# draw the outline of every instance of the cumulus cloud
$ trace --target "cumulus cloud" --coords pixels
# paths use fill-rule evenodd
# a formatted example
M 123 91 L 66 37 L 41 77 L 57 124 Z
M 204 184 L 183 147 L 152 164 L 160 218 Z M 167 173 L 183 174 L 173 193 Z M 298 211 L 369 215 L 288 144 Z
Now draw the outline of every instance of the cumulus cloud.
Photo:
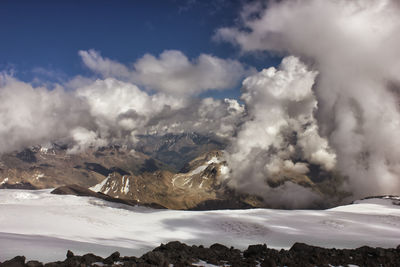
M 94 80 L 78 77 L 66 84 L 68 90 L 59 85 L 52 89 L 41 87 L 35 87 L 30 84 L 18 80 L 7 74 L 1 74 L 0 79 L 0 98 L 3 104 L 0 108 L 0 153 L 8 152 L 39 144 L 47 144 L 56 141 L 63 141 L 70 144 L 70 153 L 76 153 L 91 147 L 97 147 L 115 144 L 133 146 L 137 140 L 137 135 L 148 134 L 162 135 L 168 133 L 196 132 L 208 135 L 212 135 L 228 138 L 235 133 L 235 124 L 243 115 L 245 108 L 234 99 L 217 100 L 209 98 L 182 98 L 162 93 L 155 93 L 151 94 L 142 90 L 134 84 L 112 78 Z
M 169 50 L 162 52 L 158 58 L 148 54 L 139 59 L 134 65 L 136 71 L 135 74 L 136 80 L 148 87 L 155 90 L 175 94 L 184 94 L 193 95 L 207 90 L 214 89 L 219 90 L 230 89 L 237 85 L 240 80 L 247 73 L 242 64 L 235 60 L 221 59 L 210 55 L 202 54 L 196 59 L 191 61 L 180 51 Z
M 400 147 L 398 135 L 400 128 L 399 95 L 400 51 L 398 47 L 400 40 L 400 10 L 398 2 L 393 0 L 357 0 L 353 1 L 339 0 L 320 1 L 316 0 L 296 1 L 270 1 L 266 8 L 254 8 L 253 4 L 245 7 L 241 16 L 243 24 L 237 27 L 219 29 L 216 35 L 217 39 L 229 41 L 241 47 L 242 51 L 271 51 L 298 56 L 319 72 L 315 87 L 316 107 L 315 113 L 318 123 L 312 123 L 311 129 L 301 132 L 299 146 L 303 146 L 304 157 L 311 161 L 324 163 L 326 168 L 331 166 L 332 158 L 328 152 L 328 143 L 336 153 L 337 167 L 343 174 L 349 177 L 349 189 L 358 197 L 373 194 L 400 194 Z M 262 121 L 252 127 L 262 133 L 259 139 L 268 140 L 272 133 L 277 132 L 277 127 L 265 132 L 261 130 L 269 126 Z M 270 156 L 260 163 L 260 169 L 265 168 L 264 174 L 269 168 Z M 287 127 L 287 121 L 276 120 L 272 125 Z M 327 137 L 329 142 L 322 139 L 317 142 L 317 147 L 312 143 L 319 138 L 317 132 Z M 276 110 L 265 111 L 265 116 L 270 117 Z M 251 131 L 243 128 L 244 134 L 251 135 Z M 265 105 L 269 105 L 269 100 L 265 98 Z M 279 83 L 286 84 L 286 79 Z M 306 106 L 312 102 L 305 102 Z
M 231 99 L 217 100 L 210 98 L 201 99 L 195 98 L 190 99 L 180 98 L 162 93 L 150 94 L 141 90 L 134 84 L 117 80 L 112 78 L 108 78 L 104 80 L 98 80 L 91 84 L 76 90 L 75 95 L 88 104 L 90 115 L 93 117 L 98 129 L 99 137 L 108 139 L 111 143 L 116 142 L 135 143 L 137 135 L 146 134 L 155 134 L 160 135 L 168 133 L 196 132 L 208 135 L 215 135 L 228 138 L 233 135 L 235 128 L 235 122 L 239 120 L 244 111 L 244 107 L 235 100 Z
M 180 109 L 176 109 L 166 108 L 151 119 L 147 125 L 148 133 L 155 133 L 160 134 L 171 133 L 196 132 L 201 134 L 219 137 L 226 139 L 230 139 L 236 133 L 237 125 L 241 123 L 245 112 L 244 105 L 233 99 L 229 99 L 219 100 L 211 98 L 205 98 L 203 99 L 192 99 L 187 102 L 186 106 Z
M 55 140 L 65 138 L 70 129 L 82 125 L 90 126 L 92 120 L 88 114 L 88 105 L 78 99 L 72 94 L 64 91 L 62 88 L 58 87 L 52 90 L 42 87 L 33 87 L 29 84 L 20 81 L 4 73 L 0 75 L 0 98 L 2 101 L 0 108 L 0 152 L 5 152 L 23 148 L 27 146 L 48 142 L 50 140 Z
M 244 122 L 238 131 L 237 136 L 227 150 L 226 157 L 232 170 L 230 174 L 230 184 L 241 191 L 260 195 L 270 204 L 274 203 L 288 207 L 303 207 L 318 199 L 318 195 L 307 189 L 298 190 L 298 194 L 281 194 L 288 189 L 292 190 L 299 187 L 289 182 L 277 188 L 272 188 L 268 185 L 268 181 L 287 174 L 291 176 L 308 173 L 308 162 L 320 165 L 327 170 L 331 170 L 335 165 L 335 155 L 328 145 L 327 140 L 319 135 L 317 122 L 314 116 L 314 112 L 318 106 L 312 89 L 317 73 L 309 70 L 297 57 L 288 57 L 283 60 L 279 69 L 271 67 L 245 79 L 243 83 L 244 92 L 242 96 L 247 108 L 247 115 Z
M 239 61 L 228 59 L 222 59 L 211 55 L 201 54 L 198 58 L 191 60 L 181 52 L 176 50 L 167 50 L 163 52 L 157 57 L 147 54 L 133 63 L 133 67 L 129 68 L 118 62 L 103 57 L 97 52 L 93 50 L 79 52 L 84 64 L 90 69 L 106 78 L 111 77 L 121 79 L 135 83 L 153 91 L 182 96 L 186 96 L 197 95 L 208 90 L 220 90 L 231 89 L 238 85 L 240 81 L 244 76 L 252 71 L 252 69 L 246 69 Z

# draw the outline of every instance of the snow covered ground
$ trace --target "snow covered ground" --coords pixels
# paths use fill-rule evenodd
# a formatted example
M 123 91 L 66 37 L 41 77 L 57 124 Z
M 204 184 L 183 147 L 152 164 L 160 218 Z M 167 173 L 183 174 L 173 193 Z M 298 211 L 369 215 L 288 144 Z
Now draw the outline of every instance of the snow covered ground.
M 120 251 L 122 255 L 134 255 L 138 256 L 162 243 L 174 240 L 179 240 L 188 244 L 197 244 L 210 245 L 216 242 L 242 249 L 250 244 L 265 243 L 272 248 L 289 248 L 295 242 L 303 242 L 324 247 L 353 248 L 365 245 L 387 247 L 396 247 L 400 242 L 400 206 L 391 204 L 390 200 L 376 199 L 366 200 L 355 204 L 322 211 L 308 210 L 272 210 L 266 209 L 211 211 L 187 211 L 155 210 L 139 207 L 131 207 L 120 204 L 106 202 L 95 198 L 58 195 L 52 195 L 49 190 L 30 191 L 26 190 L 0 190 L 0 261 L 24 254 L 29 259 L 37 259 L 45 262 L 65 259 L 67 248 L 78 254 L 92 252 L 101 256 L 107 256 L 115 251 Z

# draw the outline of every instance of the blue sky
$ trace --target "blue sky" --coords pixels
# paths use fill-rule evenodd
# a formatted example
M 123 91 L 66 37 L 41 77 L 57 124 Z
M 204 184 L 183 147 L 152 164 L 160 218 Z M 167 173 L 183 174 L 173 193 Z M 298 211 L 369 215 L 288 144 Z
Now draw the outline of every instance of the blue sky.
M 30 81 L 36 77 L 55 81 L 68 79 L 76 75 L 92 75 L 91 71 L 84 67 L 78 54 L 79 50 L 95 49 L 105 57 L 127 64 L 135 61 L 146 53 L 157 55 L 165 50 L 174 49 L 181 51 L 190 58 L 196 58 L 201 52 L 224 58 L 237 59 L 258 69 L 279 63 L 279 59 L 240 54 L 239 50 L 230 44 L 212 41 L 212 36 L 219 27 L 236 25 L 243 2 L 239 0 L 193 1 L 172 0 L 126 1 L 119 0 L 111 1 L 96 0 L 88 1 L 53 1 L 49 0 L 27 1 L 3 0 L 0 4 L 0 35 L 2 36 L 0 44 L 0 70 L 15 70 L 15 76 L 24 81 Z M 222 97 L 235 97 L 239 96 L 238 87 L 231 90 L 205 93 L 207 96 Z

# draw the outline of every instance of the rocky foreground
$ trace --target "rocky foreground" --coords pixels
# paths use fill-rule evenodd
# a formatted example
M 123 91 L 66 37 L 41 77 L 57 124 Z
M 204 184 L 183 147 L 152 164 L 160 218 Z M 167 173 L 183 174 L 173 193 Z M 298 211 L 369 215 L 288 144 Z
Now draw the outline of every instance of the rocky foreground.
M 301 243 L 296 243 L 288 250 L 280 250 L 270 249 L 265 245 L 251 245 L 243 252 L 232 247 L 230 248 L 220 244 L 215 244 L 207 248 L 200 246 L 189 246 L 178 241 L 174 241 L 165 245 L 163 244 L 139 258 L 135 257 L 121 257 L 119 252 L 115 252 L 105 259 L 93 254 L 88 254 L 81 256 L 76 256 L 70 251 L 67 252 L 67 258 L 63 261 L 53 262 L 44 264 L 37 261 L 26 261 L 24 256 L 18 256 L 8 261 L 0 263 L 0 267 L 18 267 L 22 266 L 37 267 L 45 266 L 49 267 L 66 266 L 136 266 L 141 267 L 164 266 L 168 267 L 171 266 L 177 267 L 190 266 L 236 266 L 240 267 L 253 266 L 269 267 L 278 266 L 300 266 L 304 267 L 311 266 L 346 266 L 353 265 L 366 267 L 371 266 L 397 267 L 400 266 L 400 245 L 396 248 L 385 249 L 381 248 L 374 248 L 365 246 L 355 249 L 329 249 L 312 246 Z

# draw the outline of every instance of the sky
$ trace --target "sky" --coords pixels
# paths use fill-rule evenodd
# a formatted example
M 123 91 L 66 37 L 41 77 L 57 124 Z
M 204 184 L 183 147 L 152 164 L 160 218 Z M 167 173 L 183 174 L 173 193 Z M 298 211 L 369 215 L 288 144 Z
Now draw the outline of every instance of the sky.
M 240 9 L 245 2 L 240 0 L 195 1 L 172 0 L 128 1 L 119 0 L 113 1 L 100 0 L 92 1 L 52 1 L 48 0 L 28 1 L 5 0 L 0 2 L 0 35 L 3 39 L 0 43 L 0 68 L 14 71 L 16 77 L 24 81 L 31 81 L 36 77 L 49 81 L 65 81 L 76 75 L 89 75 L 93 74 L 82 63 L 77 51 L 93 49 L 100 52 L 103 56 L 125 64 L 132 63 L 147 53 L 158 55 L 165 50 L 180 50 L 189 58 L 194 58 L 203 53 L 210 54 L 224 59 L 231 58 L 238 59 L 245 64 L 259 68 L 280 63 L 280 57 L 243 55 L 237 47 L 229 43 L 212 40 L 216 29 L 236 23 Z M 227 97 L 239 97 L 239 83 L 233 89 L 222 92 L 209 92 L 204 95 L 220 98 Z

